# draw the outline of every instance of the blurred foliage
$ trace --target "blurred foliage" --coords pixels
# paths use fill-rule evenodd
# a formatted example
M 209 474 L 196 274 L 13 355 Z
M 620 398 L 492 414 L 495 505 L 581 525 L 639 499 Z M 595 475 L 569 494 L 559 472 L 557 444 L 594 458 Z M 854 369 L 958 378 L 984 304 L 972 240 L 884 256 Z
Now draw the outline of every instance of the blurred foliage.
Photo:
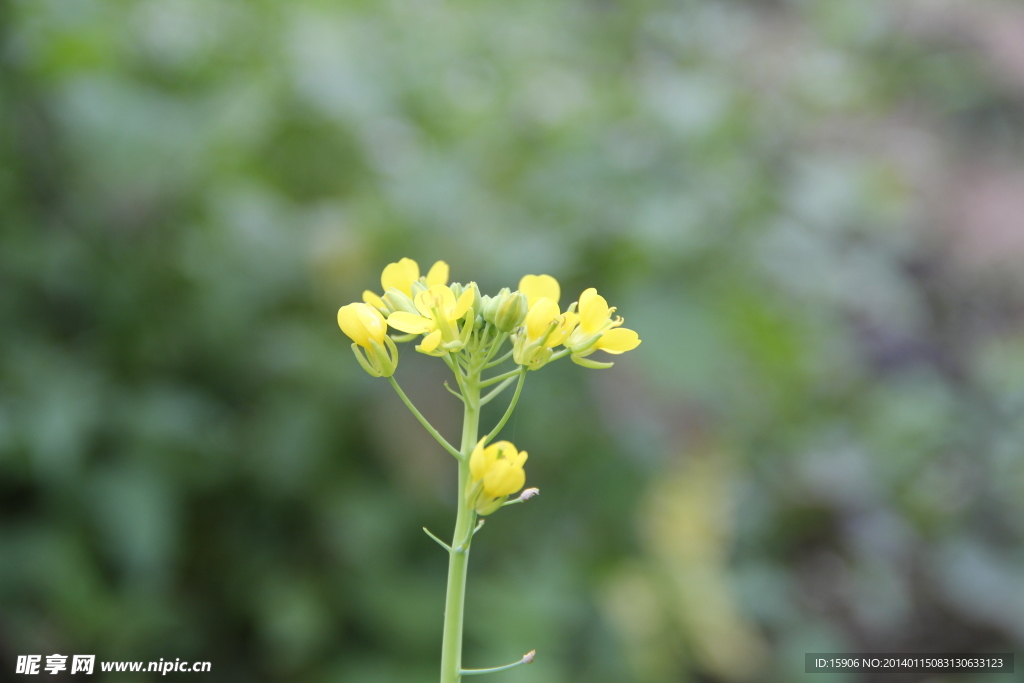
M 334 322 L 336 308 L 376 285 L 381 266 L 400 257 L 449 260 L 455 280 L 474 279 L 491 292 L 529 272 L 557 275 L 567 296 L 596 284 L 645 342 L 601 374 L 563 363 L 531 377 L 507 435 L 532 453 L 527 477 L 543 496 L 492 519 L 475 545 L 468 596 L 466 666 L 495 666 L 537 647 L 537 663 L 501 675 L 511 683 L 801 680 L 804 651 L 946 652 L 1007 651 L 1024 647 L 1024 172 L 1024 12 L 1013 2 L 814 0 L 327 2 L 320 0 L 0 0 L 0 662 L 7 677 L 17 653 L 94 653 L 102 660 L 209 659 L 218 681 L 427 681 L 437 676 L 446 559 L 419 528 L 450 529 L 455 469 L 382 383 L 363 375 Z M 431 420 L 453 434 L 459 418 L 435 365 L 407 350 L 397 374 Z

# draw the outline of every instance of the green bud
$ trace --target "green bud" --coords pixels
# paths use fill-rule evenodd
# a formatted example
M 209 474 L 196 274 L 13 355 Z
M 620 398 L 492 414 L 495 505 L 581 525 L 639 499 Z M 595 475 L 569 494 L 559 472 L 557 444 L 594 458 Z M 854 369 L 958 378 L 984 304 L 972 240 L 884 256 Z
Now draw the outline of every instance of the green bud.
M 382 299 L 388 309 L 389 313 L 393 313 L 397 311 L 402 311 L 419 315 L 419 313 L 412 299 L 397 289 L 391 288 L 383 295 Z
M 526 296 L 519 291 L 504 297 L 498 306 L 495 315 L 494 323 L 497 328 L 503 332 L 510 332 L 522 325 L 528 311 L 528 305 Z
M 485 321 L 494 324 L 496 320 L 498 309 L 502 303 L 511 293 L 510 289 L 506 287 L 500 290 L 494 297 L 484 297 L 485 301 L 482 302 L 482 306 L 481 313 Z

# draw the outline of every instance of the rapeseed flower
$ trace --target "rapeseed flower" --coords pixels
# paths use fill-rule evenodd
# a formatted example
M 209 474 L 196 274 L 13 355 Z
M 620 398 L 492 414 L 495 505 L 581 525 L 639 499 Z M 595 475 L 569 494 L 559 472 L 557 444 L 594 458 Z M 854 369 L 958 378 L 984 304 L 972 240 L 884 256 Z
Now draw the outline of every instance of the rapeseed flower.
M 611 354 L 620 354 L 635 348 L 642 342 L 635 331 L 621 327 L 624 321 L 621 316 L 611 317 L 617 308 L 607 306 L 607 301 L 597 293 L 596 288 L 589 288 L 581 294 L 578 304 L 578 325 L 563 343 L 571 352 L 573 361 L 586 367 L 599 368 L 611 367 L 612 363 L 601 363 L 584 359 L 598 349 Z
M 403 258 L 397 262 L 388 265 L 382 270 L 381 283 L 384 294 L 378 295 L 370 290 L 363 291 L 363 301 L 386 315 L 397 310 L 412 310 L 412 302 L 417 292 L 435 285 L 448 285 L 449 267 L 445 261 L 436 261 L 426 275 L 421 278 L 419 265 L 414 259 Z
M 531 307 L 541 299 L 546 298 L 558 304 L 560 297 L 560 286 L 556 279 L 549 275 L 544 274 L 540 275 L 526 275 L 522 277 L 519 284 L 518 291 L 523 293 L 527 298 L 528 307 Z
M 337 318 L 339 326 L 343 332 L 353 340 L 353 351 L 361 365 L 370 375 L 388 377 L 394 373 L 398 359 L 398 353 L 394 343 L 387 334 L 387 325 L 385 319 L 377 309 L 365 303 L 353 303 L 341 307 L 338 311 Z
M 403 332 L 426 335 L 417 350 L 432 355 L 443 355 L 449 351 L 462 349 L 473 326 L 472 321 L 467 321 L 460 330 L 458 323 L 472 308 L 477 292 L 474 285 L 466 287 L 457 299 L 451 288 L 445 285 L 436 284 L 418 293 L 415 298 L 414 303 L 416 312 L 400 311 L 393 312 L 387 319 L 387 325 Z
M 523 465 L 527 459 L 527 451 L 518 451 L 512 443 L 507 441 L 500 441 L 484 448 L 485 439 L 481 439 L 470 456 L 470 484 L 466 492 L 467 502 L 478 514 L 487 515 L 501 507 L 510 495 L 519 491 L 525 485 L 525 473 Z

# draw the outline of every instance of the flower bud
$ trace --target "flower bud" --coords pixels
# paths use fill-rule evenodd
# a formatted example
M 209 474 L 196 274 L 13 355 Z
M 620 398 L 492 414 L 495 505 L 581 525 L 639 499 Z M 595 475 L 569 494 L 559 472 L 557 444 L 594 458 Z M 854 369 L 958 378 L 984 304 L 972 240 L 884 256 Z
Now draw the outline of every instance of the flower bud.
M 386 334 L 387 326 L 384 318 L 377 309 L 367 303 L 354 303 L 343 306 L 338 310 L 337 319 L 340 329 L 357 344 L 364 348 L 369 348 L 372 340 L 381 345 Z
M 486 322 L 495 323 L 498 308 L 505 298 L 509 296 L 511 291 L 506 287 L 500 290 L 494 297 L 483 297 L 481 314 Z
M 418 314 L 414 301 L 402 292 L 394 288 L 390 288 L 381 299 L 387 308 L 389 314 L 398 311 L 404 311 L 409 313 Z
M 487 515 L 501 507 L 510 495 L 520 490 L 525 482 L 525 473 L 522 467 L 527 458 L 527 453 L 516 449 L 514 445 L 506 441 L 501 441 L 484 448 L 485 439 L 480 440 L 470 457 L 470 482 L 465 494 L 467 502 L 479 515 Z
M 515 292 L 504 297 L 497 307 L 493 321 L 496 327 L 503 332 L 510 332 L 520 326 L 524 321 L 528 311 L 527 298 L 522 292 Z
M 390 377 L 397 367 L 398 353 L 396 346 L 386 332 L 387 326 L 383 317 L 377 309 L 367 303 L 353 303 L 340 308 L 338 312 L 338 324 L 342 331 L 353 340 L 352 349 L 360 365 L 370 374 L 377 377 Z

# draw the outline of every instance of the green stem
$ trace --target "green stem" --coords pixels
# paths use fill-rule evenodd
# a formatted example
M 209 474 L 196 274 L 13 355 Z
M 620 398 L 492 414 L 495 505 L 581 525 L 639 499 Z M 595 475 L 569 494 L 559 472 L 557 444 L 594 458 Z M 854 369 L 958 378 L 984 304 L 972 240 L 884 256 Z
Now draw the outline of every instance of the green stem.
M 455 457 L 462 460 L 462 453 L 449 444 L 422 415 L 409 399 L 393 377 L 388 377 L 389 381 L 404 403 L 429 433 L 450 453 Z
M 525 365 L 520 368 L 520 376 L 514 394 L 504 415 L 499 422 L 487 436 L 484 443 L 490 443 L 493 438 L 497 435 L 507 422 L 514 410 L 519 399 L 528 369 Z
M 506 372 L 487 379 L 481 382 L 480 385 L 483 388 L 499 383 L 507 379 L 515 377 L 520 371 L 518 368 L 517 369 Z
M 440 683 L 458 683 L 461 677 L 461 662 L 466 578 L 472 529 L 477 514 L 467 504 L 465 492 L 468 488 L 470 475 L 469 458 L 478 441 L 480 401 L 479 372 L 465 378 L 462 384 L 465 402 L 459 474 L 457 518 L 451 546 L 453 550 L 450 554 L 443 634 Z
M 461 675 L 475 675 L 493 673 L 510 669 L 525 664 L 532 663 L 536 651 L 532 651 L 514 663 L 497 667 L 482 669 L 468 669 L 460 671 Z
M 485 368 L 499 364 L 511 354 L 511 350 L 504 358 L 503 356 L 502 361 L 491 362 L 494 356 L 500 349 L 509 335 L 503 331 L 495 340 L 491 345 L 486 356 L 484 357 Z
M 508 387 L 516 378 L 514 377 L 509 377 L 500 384 L 494 389 L 493 389 L 481 398 L 480 405 L 482 406 L 487 404 Z
M 491 361 L 485 364 L 485 369 L 489 369 L 497 366 L 507 361 L 513 354 L 513 350 L 511 350 L 496 360 Z

